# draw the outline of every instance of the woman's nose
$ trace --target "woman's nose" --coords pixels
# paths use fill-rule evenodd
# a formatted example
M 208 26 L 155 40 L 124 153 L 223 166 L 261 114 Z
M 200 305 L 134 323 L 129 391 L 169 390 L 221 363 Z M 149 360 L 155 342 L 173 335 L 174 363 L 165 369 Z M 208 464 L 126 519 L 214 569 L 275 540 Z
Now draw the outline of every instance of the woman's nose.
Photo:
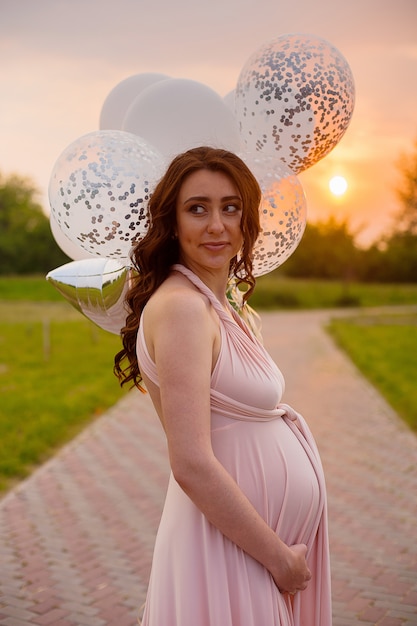
M 223 232 L 224 228 L 224 225 L 221 213 L 220 211 L 215 210 L 210 213 L 208 225 L 208 231 L 211 232 Z

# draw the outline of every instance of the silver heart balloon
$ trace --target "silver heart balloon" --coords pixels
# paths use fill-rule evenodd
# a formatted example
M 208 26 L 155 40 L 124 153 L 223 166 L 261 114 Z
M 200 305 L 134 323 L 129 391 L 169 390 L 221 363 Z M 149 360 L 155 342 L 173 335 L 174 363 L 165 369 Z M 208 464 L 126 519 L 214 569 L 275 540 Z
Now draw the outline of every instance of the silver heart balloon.
M 99 258 L 84 259 L 70 262 L 51 271 L 47 274 L 46 278 L 75 308 L 101 328 L 115 334 L 120 334 L 120 330 L 124 326 L 128 311 L 125 302 L 125 297 L 129 284 L 131 269 L 118 260 L 98 257 Z

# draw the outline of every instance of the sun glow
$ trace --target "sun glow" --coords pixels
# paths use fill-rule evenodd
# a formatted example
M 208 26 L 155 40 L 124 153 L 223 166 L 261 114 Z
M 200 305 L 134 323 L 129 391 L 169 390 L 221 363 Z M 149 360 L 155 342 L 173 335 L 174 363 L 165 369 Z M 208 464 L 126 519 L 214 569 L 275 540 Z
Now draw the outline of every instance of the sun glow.
M 329 182 L 329 188 L 332 194 L 336 196 L 341 196 L 347 191 L 348 185 L 346 179 L 342 176 L 333 176 Z

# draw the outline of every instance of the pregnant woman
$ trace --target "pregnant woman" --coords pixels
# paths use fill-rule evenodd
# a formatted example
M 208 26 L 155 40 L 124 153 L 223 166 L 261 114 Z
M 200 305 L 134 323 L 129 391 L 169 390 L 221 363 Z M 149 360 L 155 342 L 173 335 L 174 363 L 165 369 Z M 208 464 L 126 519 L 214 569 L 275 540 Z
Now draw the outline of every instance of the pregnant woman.
M 263 346 L 228 301 L 227 290 L 231 276 L 247 286 L 245 299 L 252 293 L 255 283 L 252 271 L 252 250 L 259 233 L 260 186 L 248 168 L 235 154 L 219 149 L 204 147 L 189 150 L 175 158 L 156 187 L 149 203 L 150 226 L 146 237 L 133 249 L 132 262 L 137 271 L 126 300 L 130 310 L 122 333 L 123 349 L 115 356 L 115 371 L 122 383 L 145 384 L 166 434 L 172 472 L 154 551 L 152 568 L 142 626 L 331 626 L 331 608 L 325 484 L 318 451 L 304 419 L 290 407 L 281 403 L 284 386 L 282 374 Z

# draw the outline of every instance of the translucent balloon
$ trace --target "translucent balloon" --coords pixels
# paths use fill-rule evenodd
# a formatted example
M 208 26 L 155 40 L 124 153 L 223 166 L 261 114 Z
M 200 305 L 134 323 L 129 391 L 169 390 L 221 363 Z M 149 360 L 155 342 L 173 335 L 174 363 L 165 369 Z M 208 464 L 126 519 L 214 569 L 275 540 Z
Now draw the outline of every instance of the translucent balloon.
M 123 129 L 144 138 L 157 148 L 168 160 L 185 150 L 202 145 L 223 148 L 236 153 L 242 146 L 238 125 L 234 114 L 229 107 L 217 93 L 209 87 L 196 81 L 185 79 L 171 79 L 158 82 L 145 89 L 135 100 L 127 112 L 123 124 Z
M 51 211 L 50 218 L 50 225 L 51 231 L 56 243 L 60 248 L 70 259 L 75 260 L 79 260 L 89 258 L 97 258 L 96 255 L 92 255 L 88 252 L 79 246 L 75 244 L 66 236 L 57 223 L 52 212 Z
M 305 230 L 307 215 L 307 206 L 305 194 L 301 184 L 296 175 L 282 162 L 274 156 L 261 154 L 247 154 L 240 155 L 251 170 L 259 182 L 262 192 L 262 199 L 260 207 L 260 216 L 261 232 L 254 246 L 254 259 L 253 264 L 255 276 L 260 276 L 269 272 L 282 265 L 297 248 Z
M 292 34 L 282 36 L 258 49 L 249 59 L 243 68 L 238 79 L 235 96 L 235 109 L 242 136 L 248 151 L 270 154 L 275 152 L 296 174 L 313 165 L 331 151 L 341 139 L 349 124 L 353 113 L 355 93 L 353 76 L 348 63 L 339 51 L 328 42 L 310 35 Z
M 49 186 L 49 199 L 54 219 L 66 237 L 90 254 L 105 257 L 128 258 L 131 247 L 144 236 L 148 228 L 147 202 L 150 196 L 150 191 L 161 174 L 163 165 L 161 155 L 143 139 L 122 131 L 103 130 L 90 133 L 74 141 L 59 157 L 52 171 Z
M 130 268 L 122 263 L 114 259 L 97 258 L 72 261 L 48 273 L 46 278 L 76 309 L 101 328 L 115 334 L 119 334 L 121 329 L 125 324 L 128 311 L 124 301 L 125 295 L 129 285 Z
M 144 73 L 131 76 L 118 83 L 109 93 L 104 102 L 100 113 L 99 128 L 103 130 L 121 130 L 124 118 L 128 109 L 137 96 L 145 89 L 154 83 L 169 78 L 169 76 L 157 73 Z

